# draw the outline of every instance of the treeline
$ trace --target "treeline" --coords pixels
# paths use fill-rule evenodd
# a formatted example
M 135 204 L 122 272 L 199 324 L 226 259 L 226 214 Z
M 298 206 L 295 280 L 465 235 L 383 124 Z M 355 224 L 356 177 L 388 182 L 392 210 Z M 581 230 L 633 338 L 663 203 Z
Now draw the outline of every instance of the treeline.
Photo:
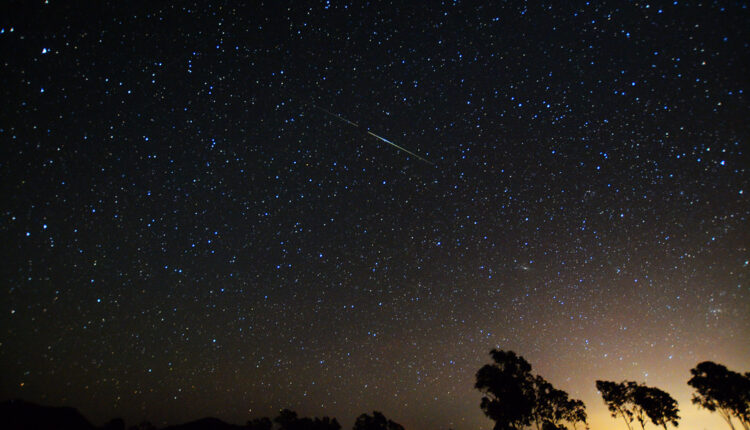
M 558 389 L 539 375 L 533 374 L 531 365 L 522 357 L 513 352 L 493 349 L 490 354 L 494 363 L 485 365 L 477 371 L 475 387 L 483 394 L 479 407 L 495 423 L 494 430 L 520 430 L 530 428 L 538 430 L 551 430 L 588 429 L 586 408 L 581 400 L 571 398 L 565 391 Z M 744 430 L 750 430 L 750 372 L 740 373 L 732 371 L 720 364 L 705 360 L 690 370 L 691 377 L 687 382 L 695 391 L 691 401 L 702 408 L 720 415 L 732 430 L 737 430 L 733 422 L 738 421 Z M 644 430 L 649 423 L 667 429 L 669 425 L 677 427 L 680 420 L 678 403 L 670 394 L 658 388 L 633 381 L 620 382 L 597 380 L 595 384 L 613 418 L 623 420 L 628 430 L 633 430 L 637 426 Z M 0 403 L 0 428 L 12 430 L 44 429 L 67 430 L 126 430 L 123 419 L 115 419 L 99 428 L 92 425 L 75 409 L 46 407 L 19 400 Z M 325 416 L 321 418 L 300 417 L 293 411 L 285 409 L 272 419 L 267 417 L 250 420 L 244 425 L 229 424 L 215 418 L 206 418 L 188 423 L 167 427 L 162 430 L 342 430 L 338 419 Z M 353 430 L 404 430 L 403 426 L 387 418 L 380 412 L 375 411 L 371 414 L 360 414 L 353 426 Z M 128 430 L 157 430 L 149 421 L 128 428 Z
M 484 413 L 495 422 L 494 430 L 519 430 L 530 427 L 540 430 L 564 430 L 581 427 L 588 429 L 586 409 L 582 401 L 570 398 L 566 392 L 555 388 L 540 376 L 531 373 L 531 365 L 522 357 L 513 352 L 493 349 L 490 353 L 494 363 L 483 366 L 477 373 L 475 387 L 483 393 L 480 406 Z M 687 382 L 695 391 L 692 402 L 700 407 L 719 414 L 727 423 L 731 429 L 735 430 L 733 419 L 738 420 L 744 430 L 750 430 L 750 371 L 742 374 L 728 369 L 722 365 L 705 360 L 690 371 L 692 376 Z M 623 418 L 628 430 L 632 430 L 636 422 L 644 430 L 649 422 L 666 430 L 668 425 L 677 427 L 680 419 L 677 401 L 661 389 L 632 381 L 617 382 L 597 380 L 595 384 L 613 418 Z
M 65 407 L 53 407 L 43 406 L 21 400 L 13 400 L 0 403 L 0 428 L 4 430 L 126 430 L 125 422 L 121 418 L 114 419 L 100 427 L 93 426 L 75 408 Z M 317 418 L 299 417 L 297 413 L 285 408 L 272 420 L 267 417 L 252 419 L 244 425 L 237 425 L 226 423 L 216 418 L 205 418 L 183 424 L 165 427 L 161 430 L 329 430 L 338 430 L 342 428 L 336 418 L 325 417 Z M 371 415 L 363 413 L 356 420 L 352 430 L 404 430 L 403 426 L 387 418 L 381 412 L 375 411 Z M 147 420 L 136 425 L 130 426 L 127 430 L 157 430 L 157 427 Z
M 295 412 L 284 408 L 280 413 L 272 422 L 278 424 L 278 430 L 340 430 L 341 426 L 335 418 L 324 417 L 322 418 L 299 418 Z M 353 427 L 353 430 L 404 430 L 403 426 L 388 419 L 380 412 L 374 410 L 373 415 L 363 414 L 358 417 Z M 269 418 L 265 417 L 247 422 L 246 430 L 272 430 L 273 424 Z

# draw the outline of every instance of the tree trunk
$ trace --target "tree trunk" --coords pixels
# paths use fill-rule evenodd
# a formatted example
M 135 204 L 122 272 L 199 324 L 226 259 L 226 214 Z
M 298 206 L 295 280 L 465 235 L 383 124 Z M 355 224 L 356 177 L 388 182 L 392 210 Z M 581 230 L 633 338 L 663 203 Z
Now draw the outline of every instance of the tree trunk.
M 642 430 L 645 430 L 646 419 L 645 418 L 642 410 L 639 410 L 636 416 L 637 420 L 640 424 L 642 428 Z
M 719 409 L 719 412 L 722 417 L 729 425 L 731 429 L 732 430 L 736 430 L 731 420 L 731 415 L 729 415 L 726 411 Z
M 740 420 L 740 421 L 742 425 L 744 430 L 750 430 L 750 422 L 749 422 L 746 420 Z
M 626 417 L 626 415 L 622 409 L 618 407 L 619 408 L 617 408 L 624 421 L 626 422 L 626 425 L 629 430 L 632 430 L 632 428 Z

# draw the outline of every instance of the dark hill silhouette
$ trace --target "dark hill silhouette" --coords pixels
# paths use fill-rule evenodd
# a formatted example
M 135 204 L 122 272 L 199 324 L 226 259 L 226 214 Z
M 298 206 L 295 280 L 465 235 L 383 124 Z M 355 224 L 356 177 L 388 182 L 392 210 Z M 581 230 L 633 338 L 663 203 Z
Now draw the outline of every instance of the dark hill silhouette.
M 166 427 L 161 430 L 246 430 L 248 427 L 226 423 L 217 418 L 209 417 L 187 423 L 178 425 L 174 425 Z
M 100 427 L 93 426 L 78 410 L 71 407 L 54 407 L 44 406 L 17 399 L 0 403 L 0 430 L 126 430 L 125 423 L 121 418 L 114 418 Z M 274 422 L 278 424 L 278 430 L 341 430 L 341 426 L 336 419 L 327 417 L 317 418 L 298 417 L 296 412 L 284 408 L 272 422 L 268 417 L 258 418 L 247 421 L 246 425 L 236 425 L 227 423 L 217 418 L 209 417 L 182 424 L 164 427 L 160 430 L 272 430 Z M 385 418 L 380 412 L 374 412 L 374 418 L 364 414 L 359 417 L 357 430 L 403 430 L 403 427 Z M 158 430 L 151 422 L 145 421 L 127 428 L 129 430 Z
M 0 403 L 0 420 L 3 429 L 10 430 L 95 430 L 96 428 L 81 415 L 76 409 L 69 407 L 53 407 L 43 406 L 21 400 L 11 400 Z

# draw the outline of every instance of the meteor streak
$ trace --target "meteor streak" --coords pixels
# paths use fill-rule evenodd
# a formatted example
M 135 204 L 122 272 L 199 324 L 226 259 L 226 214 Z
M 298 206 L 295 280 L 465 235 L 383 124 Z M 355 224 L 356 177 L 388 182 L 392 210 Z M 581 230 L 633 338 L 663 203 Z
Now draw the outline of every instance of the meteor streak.
M 355 127 L 360 127 L 355 123 L 346 119 L 341 116 L 324 109 L 317 106 L 313 106 L 321 111 L 335 117 L 336 118 L 342 121 Z
M 435 164 L 427 159 L 422 157 L 411 151 L 398 145 L 391 141 L 372 132 L 368 130 L 367 131 L 368 134 L 396 148 L 397 149 L 415 157 L 416 158 L 426 163 L 431 164 Z M 341 116 L 320 107 L 312 105 L 317 109 L 342 121 L 356 128 L 359 128 L 359 125 Z
M 376 134 L 369 131 L 367 131 L 367 133 L 376 138 L 386 143 L 391 145 L 396 148 L 409 154 L 429 164 L 435 164 L 430 161 L 404 148 Z

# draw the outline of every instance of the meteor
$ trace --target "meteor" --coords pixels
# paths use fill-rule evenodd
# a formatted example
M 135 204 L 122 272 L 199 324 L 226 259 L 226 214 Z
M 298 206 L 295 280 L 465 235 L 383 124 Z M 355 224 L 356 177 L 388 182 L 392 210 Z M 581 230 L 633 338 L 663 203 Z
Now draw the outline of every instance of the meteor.
M 376 138 L 386 143 L 391 145 L 396 148 L 409 154 L 429 164 L 435 164 L 430 161 L 404 148 L 370 131 L 367 131 L 367 133 Z
M 346 123 L 355 127 L 360 127 L 355 123 L 346 119 L 341 116 L 324 109 L 317 106 L 313 106 L 321 111 L 328 114 Z
M 394 147 L 399 150 L 404 152 L 426 163 L 434 165 L 434 163 L 425 158 L 420 156 L 413 152 L 407 149 L 402 147 L 391 141 L 372 132 L 368 130 L 367 131 L 368 134 L 377 139 Z M 317 109 L 346 123 L 356 128 L 359 128 L 359 125 L 341 116 L 320 107 L 312 105 Z

